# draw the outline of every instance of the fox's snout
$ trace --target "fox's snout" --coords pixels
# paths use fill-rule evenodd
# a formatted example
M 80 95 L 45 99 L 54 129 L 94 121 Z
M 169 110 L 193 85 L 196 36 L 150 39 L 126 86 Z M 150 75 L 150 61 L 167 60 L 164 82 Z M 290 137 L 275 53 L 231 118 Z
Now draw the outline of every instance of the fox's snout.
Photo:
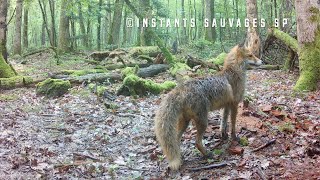
M 252 59 L 248 59 L 247 62 L 249 64 L 258 66 L 262 65 L 263 61 L 255 56 L 254 55 Z

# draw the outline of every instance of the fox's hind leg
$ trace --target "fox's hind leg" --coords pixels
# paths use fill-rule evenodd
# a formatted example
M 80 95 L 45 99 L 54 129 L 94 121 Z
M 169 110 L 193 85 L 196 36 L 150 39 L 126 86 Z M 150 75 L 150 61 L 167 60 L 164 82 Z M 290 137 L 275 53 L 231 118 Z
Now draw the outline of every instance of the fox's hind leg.
M 232 140 L 238 140 L 238 138 L 236 136 L 236 118 L 238 110 L 238 104 L 235 104 L 231 105 L 231 136 Z
M 195 121 L 197 131 L 196 142 L 196 146 L 199 151 L 204 155 L 202 156 L 208 156 L 208 154 L 202 143 L 203 136 L 204 134 L 208 124 L 207 115 L 201 115 L 203 116 L 199 116 L 196 120 L 195 118 L 196 123 Z
M 228 139 L 227 124 L 230 111 L 230 109 L 227 105 L 224 109 L 223 118 L 221 121 L 220 129 L 221 131 L 221 136 L 222 140 L 226 140 Z
M 178 142 L 180 142 L 183 134 L 187 128 L 189 124 L 190 119 L 188 119 L 182 116 L 182 117 L 179 118 L 177 129 L 178 133 L 178 137 L 176 138 L 178 138 Z

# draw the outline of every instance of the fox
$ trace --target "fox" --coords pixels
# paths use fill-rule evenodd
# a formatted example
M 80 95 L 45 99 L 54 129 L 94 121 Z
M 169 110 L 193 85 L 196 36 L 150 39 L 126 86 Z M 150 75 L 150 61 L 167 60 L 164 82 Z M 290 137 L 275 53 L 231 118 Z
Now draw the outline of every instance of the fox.
M 187 81 L 179 85 L 168 93 L 161 102 L 158 109 L 155 114 L 155 132 L 156 138 L 162 150 L 168 161 L 171 170 L 178 170 L 182 164 L 180 148 L 180 142 L 183 134 L 187 128 L 191 120 L 195 126 L 197 131 L 195 145 L 204 157 L 211 156 L 204 147 L 202 143 L 203 136 L 208 124 L 208 112 L 216 110 L 223 109 L 223 116 L 220 125 L 221 137 L 224 141 L 228 139 L 227 126 L 228 117 L 231 116 L 231 136 L 232 140 L 237 140 L 236 133 L 236 120 L 238 105 L 243 99 L 245 90 L 246 76 L 246 65 L 250 64 L 258 66 L 262 64 L 262 60 L 258 58 L 251 52 L 251 48 L 244 47 L 244 44 L 238 44 L 228 53 L 224 61 L 223 68 L 218 74 Z

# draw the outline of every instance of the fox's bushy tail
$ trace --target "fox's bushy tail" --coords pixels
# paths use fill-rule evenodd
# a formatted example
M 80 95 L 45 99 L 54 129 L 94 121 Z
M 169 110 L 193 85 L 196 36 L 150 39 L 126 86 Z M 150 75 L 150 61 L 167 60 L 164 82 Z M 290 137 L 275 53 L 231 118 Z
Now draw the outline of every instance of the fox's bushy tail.
M 181 103 L 172 92 L 161 102 L 159 109 L 156 113 L 155 120 L 155 131 L 157 139 L 162 149 L 162 150 L 169 162 L 169 167 L 173 170 L 178 170 L 181 165 L 180 139 L 178 139 L 177 131 L 176 129 L 178 120 L 182 114 L 181 109 Z

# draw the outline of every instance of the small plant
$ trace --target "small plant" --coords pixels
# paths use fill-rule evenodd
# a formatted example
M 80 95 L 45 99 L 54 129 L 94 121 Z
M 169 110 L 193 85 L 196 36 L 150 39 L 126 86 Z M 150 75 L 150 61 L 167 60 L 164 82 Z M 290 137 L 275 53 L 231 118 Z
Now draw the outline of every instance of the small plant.
M 163 161 L 164 159 L 164 155 L 159 155 L 157 156 L 159 161 Z
M 216 155 L 221 155 L 223 152 L 224 151 L 220 149 L 216 149 L 212 152 Z
M 282 132 L 292 133 L 296 130 L 295 129 L 294 125 L 290 122 L 287 122 L 283 124 L 279 126 L 278 125 L 278 130 Z
M 240 145 L 243 146 L 248 146 L 249 144 L 249 142 L 247 138 L 245 137 L 241 137 L 240 140 Z

